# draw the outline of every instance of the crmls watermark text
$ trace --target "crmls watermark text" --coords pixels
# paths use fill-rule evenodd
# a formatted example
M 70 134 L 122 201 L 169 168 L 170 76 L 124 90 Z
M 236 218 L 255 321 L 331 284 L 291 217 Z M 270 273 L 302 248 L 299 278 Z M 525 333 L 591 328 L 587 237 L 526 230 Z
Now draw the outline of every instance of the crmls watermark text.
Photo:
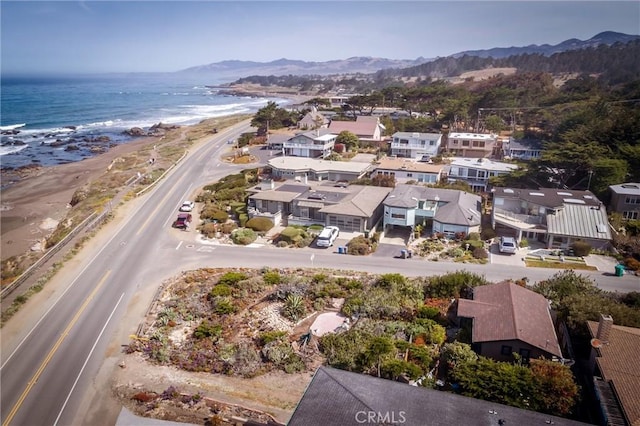
M 406 421 L 405 411 L 400 411 L 397 412 L 393 411 L 386 412 L 366 411 L 358 411 L 355 416 L 356 422 L 360 424 L 404 424 Z

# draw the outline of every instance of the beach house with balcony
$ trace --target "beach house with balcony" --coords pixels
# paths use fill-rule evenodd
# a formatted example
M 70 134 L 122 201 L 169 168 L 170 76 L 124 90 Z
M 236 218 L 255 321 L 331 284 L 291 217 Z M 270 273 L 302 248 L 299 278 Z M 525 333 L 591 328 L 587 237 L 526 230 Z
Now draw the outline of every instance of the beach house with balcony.
M 384 200 L 384 230 L 396 227 L 406 228 L 412 230 L 419 224 L 428 232 L 439 233 L 452 237 L 457 233 L 464 233 L 479 232 L 481 220 L 481 197 L 475 194 L 462 191 L 413 185 L 400 185 L 396 186 Z
M 364 177 L 372 167 L 371 163 L 351 161 L 334 161 L 321 159 L 298 157 L 280 156 L 268 160 L 268 165 L 274 178 L 283 179 L 291 179 L 301 181 L 322 181 L 326 180 L 333 181 L 350 181 Z
M 309 130 L 321 128 L 326 128 L 329 123 L 329 119 L 321 113 L 314 109 L 306 114 L 297 124 L 297 127 L 302 130 Z
M 455 156 L 463 157 L 484 158 L 498 154 L 495 151 L 498 146 L 497 142 L 497 138 L 496 134 L 466 133 L 452 132 L 447 135 L 446 149 L 449 154 Z
M 333 150 L 337 135 L 325 128 L 301 133 L 294 136 L 283 142 L 283 154 L 286 156 L 292 156 L 312 158 L 326 158 Z
M 624 220 L 640 220 L 640 183 L 624 183 L 622 184 L 609 186 L 610 193 L 611 197 L 609 205 L 609 211 L 621 213 Z
M 504 158 L 520 160 L 531 160 L 540 158 L 543 150 L 542 143 L 540 140 L 525 139 L 519 140 L 510 137 L 502 146 L 503 151 L 502 154 Z
M 460 180 L 469 184 L 474 192 L 484 192 L 488 190 L 488 181 L 490 177 L 507 174 L 519 167 L 515 164 L 495 161 L 485 158 L 465 158 L 455 157 L 450 159 L 445 171 L 447 176 L 448 181 L 452 183 Z
M 394 133 L 390 142 L 390 155 L 393 156 L 411 158 L 418 160 L 425 158 L 425 160 L 438 154 L 442 140 L 442 135 L 438 133 L 422 133 L 400 132 Z
M 396 183 L 406 183 L 412 181 L 427 184 L 435 184 L 439 182 L 443 175 L 445 167 L 443 164 L 433 164 L 400 158 L 385 157 L 373 163 L 371 174 L 371 178 L 380 175 L 391 176 L 395 178 Z
M 589 243 L 593 248 L 604 249 L 608 247 L 612 237 L 606 210 L 594 194 L 589 191 L 566 190 L 553 188 L 523 189 L 497 187 L 492 189 L 492 206 L 491 221 L 498 234 L 515 236 L 519 241 L 523 238 L 544 242 L 547 248 L 569 248 L 573 242 L 580 240 Z

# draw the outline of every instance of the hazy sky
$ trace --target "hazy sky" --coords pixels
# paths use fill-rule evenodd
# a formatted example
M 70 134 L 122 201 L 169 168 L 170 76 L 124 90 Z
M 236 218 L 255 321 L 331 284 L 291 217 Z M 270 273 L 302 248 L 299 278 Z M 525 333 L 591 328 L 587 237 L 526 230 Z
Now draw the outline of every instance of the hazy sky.
M 102 72 L 175 71 L 193 66 L 234 59 L 265 62 L 281 58 L 318 61 L 364 56 L 398 59 L 433 58 L 466 50 L 539 44 L 556 44 L 570 38 L 588 39 L 600 32 L 609 30 L 630 34 L 640 34 L 640 1 L 617 1 L 540 1 L 536 2 L 514 1 L 318 1 L 99 1 L 1 1 L 0 5 L 1 23 L 1 65 L 3 73 L 38 72 L 61 72 L 65 73 Z

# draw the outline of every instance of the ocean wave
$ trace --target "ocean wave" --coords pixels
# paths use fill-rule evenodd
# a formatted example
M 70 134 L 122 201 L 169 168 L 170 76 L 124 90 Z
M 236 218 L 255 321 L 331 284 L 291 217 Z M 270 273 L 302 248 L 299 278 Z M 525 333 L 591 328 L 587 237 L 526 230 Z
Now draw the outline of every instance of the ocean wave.
M 19 145 L 15 146 L 13 145 L 9 145 L 7 146 L 0 146 L 0 156 L 2 156 L 16 153 L 25 149 L 29 147 L 29 145 Z
M 5 131 L 17 129 L 22 127 L 26 126 L 26 123 L 20 123 L 22 124 L 17 124 L 2 126 L 0 126 L 0 131 Z

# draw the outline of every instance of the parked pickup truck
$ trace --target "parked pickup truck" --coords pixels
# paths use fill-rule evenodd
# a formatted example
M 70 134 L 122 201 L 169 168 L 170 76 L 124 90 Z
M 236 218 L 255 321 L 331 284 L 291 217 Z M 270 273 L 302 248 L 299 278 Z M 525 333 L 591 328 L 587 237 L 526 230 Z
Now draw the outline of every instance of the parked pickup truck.
M 189 226 L 192 220 L 192 215 L 188 213 L 181 213 L 174 222 L 172 226 L 175 228 L 182 229 L 187 229 Z

